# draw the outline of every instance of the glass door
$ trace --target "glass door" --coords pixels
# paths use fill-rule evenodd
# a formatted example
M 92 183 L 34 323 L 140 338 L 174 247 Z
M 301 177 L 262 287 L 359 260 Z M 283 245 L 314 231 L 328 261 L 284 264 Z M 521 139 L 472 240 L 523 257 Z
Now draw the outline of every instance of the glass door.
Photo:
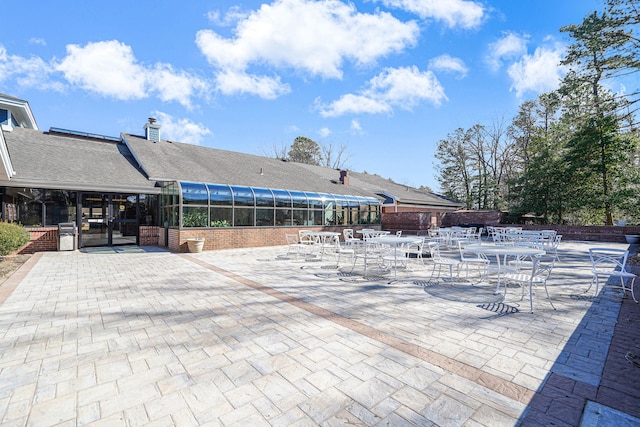
M 123 194 L 83 193 L 81 197 L 81 211 L 82 215 L 80 237 L 81 235 L 80 247 L 107 246 L 117 245 L 136 244 L 138 231 L 136 211 L 137 207 L 137 195 Z
M 136 212 L 137 207 L 137 195 L 121 194 L 115 194 L 110 196 L 112 209 L 111 224 L 111 245 L 116 245 L 137 244 L 138 225 Z

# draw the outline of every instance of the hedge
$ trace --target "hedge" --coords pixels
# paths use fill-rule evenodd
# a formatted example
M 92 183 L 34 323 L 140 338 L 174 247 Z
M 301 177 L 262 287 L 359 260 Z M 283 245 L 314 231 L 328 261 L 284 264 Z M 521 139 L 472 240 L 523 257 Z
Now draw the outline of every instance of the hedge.
M 30 241 L 30 233 L 22 226 L 12 223 L 0 222 L 0 256 L 5 256 L 17 250 Z

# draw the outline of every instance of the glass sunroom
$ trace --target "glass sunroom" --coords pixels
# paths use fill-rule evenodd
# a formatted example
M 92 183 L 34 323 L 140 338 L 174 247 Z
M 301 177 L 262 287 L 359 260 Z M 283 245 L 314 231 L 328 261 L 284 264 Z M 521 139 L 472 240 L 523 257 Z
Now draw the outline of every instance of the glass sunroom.
M 182 229 L 188 228 L 237 227 L 318 226 L 351 225 L 357 224 L 368 225 L 380 223 L 381 205 L 377 198 L 346 195 L 220 184 L 216 184 L 182 181 L 163 182 L 161 199 L 162 211 L 162 220 L 165 226 Z

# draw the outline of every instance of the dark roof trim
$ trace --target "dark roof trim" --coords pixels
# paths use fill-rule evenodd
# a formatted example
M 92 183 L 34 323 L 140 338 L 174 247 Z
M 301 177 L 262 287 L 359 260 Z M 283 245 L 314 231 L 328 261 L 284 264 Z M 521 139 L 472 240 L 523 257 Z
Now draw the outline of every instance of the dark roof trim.
M 73 191 L 98 192 L 125 193 L 148 194 L 161 194 L 161 188 L 154 186 L 145 187 L 135 186 L 117 185 L 113 186 L 90 184 L 69 183 L 61 182 L 46 182 L 23 180 L 13 179 L 10 181 L 2 184 L 7 187 L 27 187 L 49 189 L 55 189 Z

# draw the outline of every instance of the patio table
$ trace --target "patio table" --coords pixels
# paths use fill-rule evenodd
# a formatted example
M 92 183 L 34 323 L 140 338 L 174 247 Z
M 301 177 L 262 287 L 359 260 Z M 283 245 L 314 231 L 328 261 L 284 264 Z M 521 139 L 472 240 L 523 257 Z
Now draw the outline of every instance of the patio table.
M 327 247 L 334 247 L 332 243 L 333 239 L 337 236 L 341 236 L 339 232 L 323 231 L 310 231 L 306 233 L 311 236 L 315 239 L 316 243 L 320 248 L 320 259 L 323 259 L 324 252 Z
M 498 276 L 496 289 L 495 292 L 497 295 L 500 291 L 502 268 L 504 267 L 503 262 L 501 265 L 500 257 L 515 256 L 537 256 L 547 254 L 544 250 L 532 247 L 494 244 L 473 244 L 464 246 L 465 249 L 476 253 L 481 253 L 487 256 L 491 255 L 495 256 L 497 263 L 497 272 Z
M 419 237 L 412 237 L 408 236 L 404 237 L 398 236 L 381 236 L 369 239 L 370 242 L 390 246 L 394 248 L 394 280 L 397 279 L 397 253 L 398 247 L 408 244 L 413 244 L 411 243 L 419 244 L 423 242 L 423 239 Z
M 365 229 L 361 230 L 357 230 L 356 233 L 364 235 L 363 236 L 363 240 L 366 240 L 372 238 L 383 236 L 390 234 L 390 232 L 388 231 L 374 230 L 368 230 Z

